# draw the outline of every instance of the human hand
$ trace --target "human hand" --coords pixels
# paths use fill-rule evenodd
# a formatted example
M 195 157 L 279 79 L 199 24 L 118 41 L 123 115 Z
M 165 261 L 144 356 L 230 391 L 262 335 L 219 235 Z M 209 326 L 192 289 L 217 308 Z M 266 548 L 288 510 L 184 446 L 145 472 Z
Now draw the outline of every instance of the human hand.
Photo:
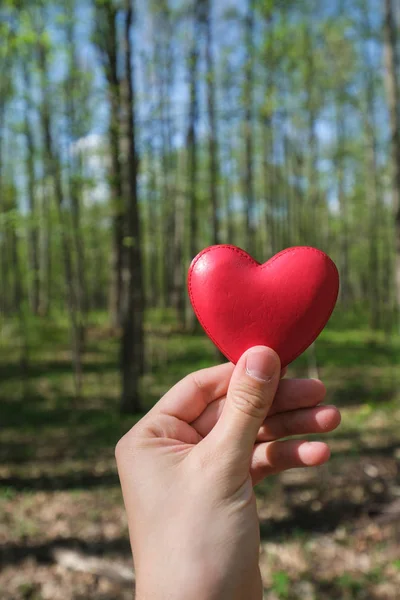
M 229 363 L 202 370 L 187 376 L 172 388 L 117 444 L 116 457 L 127 514 L 136 575 L 136 600 L 257 600 L 262 599 L 262 584 L 258 564 L 260 536 L 253 485 L 267 476 L 290 468 L 320 465 L 329 459 L 329 450 L 325 443 L 294 440 L 278 441 L 282 437 L 310 433 L 324 433 L 337 427 L 340 421 L 340 412 L 333 406 L 317 407 L 326 394 L 323 384 L 316 380 L 280 380 L 281 374 L 279 357 L 273 350 L 258 346 L 247 351 L 235 366 Z

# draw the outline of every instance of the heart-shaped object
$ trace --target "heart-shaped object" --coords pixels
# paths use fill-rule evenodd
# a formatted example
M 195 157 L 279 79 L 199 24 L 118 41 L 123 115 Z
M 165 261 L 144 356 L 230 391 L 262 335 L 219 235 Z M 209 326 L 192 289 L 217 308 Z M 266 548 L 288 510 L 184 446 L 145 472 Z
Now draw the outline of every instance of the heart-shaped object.
M 310 346 L 323 329 L 330 317 L 337 299 L 339 287 L 339 275 L 334 262 L 322 251 L 309 247 L 294 247 L 283 250 L 265 263 L 261 265 L 240 248 L 230 245 L 216 245 L 204 249 L 193 260 L 189 268 L 188 281 L 189 296 L 195 312 L 206 333 L 225 356 L 235 364 L 247 349 L 256 345 L 265 345 L 273 348 L 280 356 L 282 367 L 286 366 Z

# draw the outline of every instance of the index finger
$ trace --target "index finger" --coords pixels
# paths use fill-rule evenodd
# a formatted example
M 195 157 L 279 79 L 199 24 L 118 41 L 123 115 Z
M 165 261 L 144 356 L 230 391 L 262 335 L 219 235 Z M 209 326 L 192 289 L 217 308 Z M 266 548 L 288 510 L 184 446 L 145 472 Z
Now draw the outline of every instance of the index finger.
M 186 376 L 169 390 L 152 409 L 149 413 L 156 414 L 166 414 L 177 418 L 188 423 L 190 423 L 200 416 L 210 403 L 226 395 L 229 384 L 234 368 L 232 362 L 219 365 L 203 369 L 192 373 Z

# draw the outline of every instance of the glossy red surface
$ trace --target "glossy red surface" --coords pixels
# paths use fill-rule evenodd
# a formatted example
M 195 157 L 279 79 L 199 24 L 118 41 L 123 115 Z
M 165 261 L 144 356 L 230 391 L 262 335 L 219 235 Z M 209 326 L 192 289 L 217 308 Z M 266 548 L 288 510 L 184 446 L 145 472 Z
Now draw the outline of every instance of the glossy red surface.
M 322 251 L 308 247 L 295 247 L 284 250 L 263 264 L 258 263 L 244 251 L 234 246 L 226 245 L 217 245 L 205 249 L 194 258 L 189 268 L 188 287 L 191 303 L 200 322 L 209 337 L 229 360 L 236 363 L 244 351 L 255 345 L 265 345 L 271 347 L 279 354 L 283 367 L 300 355 L 317 337 L 329 320 L 337 299 L 339 287 L 339 275 L 334 262 Z

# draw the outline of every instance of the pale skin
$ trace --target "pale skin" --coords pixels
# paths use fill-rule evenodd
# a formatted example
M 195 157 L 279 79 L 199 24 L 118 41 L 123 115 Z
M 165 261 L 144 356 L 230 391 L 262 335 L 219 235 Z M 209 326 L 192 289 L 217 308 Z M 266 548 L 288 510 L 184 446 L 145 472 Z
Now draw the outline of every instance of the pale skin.
M 285 439 L 293 435 L 329 432 L 340 424 L 340 413 L 335 406 L 319 406 L 325 395 L 325 387 L 317 380 L 284 379 L 278 355 L 269 348 L 258 346 L 247 351 L 235 365 L 228 363 L 193 373 L 176 384 L 117 444 L 116 455 L 126 510 L 136 573 L 136 600 L 261 600 L 263 592 L 258 562 L 260 538 L 255 495 L 252 487 L 264 478 L 291 468 L 321 465 L 330 458 L 329 448 L 325 443 Z

